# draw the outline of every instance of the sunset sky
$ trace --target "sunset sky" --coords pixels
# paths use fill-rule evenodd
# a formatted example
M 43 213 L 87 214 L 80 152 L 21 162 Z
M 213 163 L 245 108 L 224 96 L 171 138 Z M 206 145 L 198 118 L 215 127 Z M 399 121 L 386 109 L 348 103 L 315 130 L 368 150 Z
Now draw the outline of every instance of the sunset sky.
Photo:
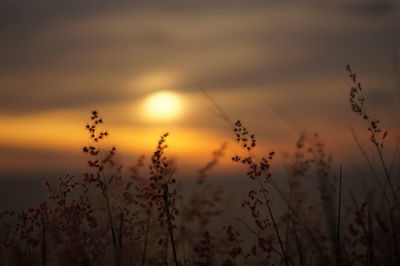
M 399 105 L 394 69 L 396 50 L 400 55 L 400 5 L 395 1 L 352 0 L 340 1 L 237 1 L 233 0 L 137 1 L 106 1 L 2 0 L 0 4 L 0 133 L 0 178 L 13 177 L 31 177 L 80 172 L 85 166 L 86 157 L 80 151 L 89 139 L 84 128 L 92 110 L 98 110 L 105 120 L 105 127 L 112 133 L 106 145 L 116 144 L 123 163 L 133 163 L 140 154 L 150 155 L 162 133 L 171 132 L 169 153 L 176 158 L 181 173 L 193 174 L 209 160 L 212 152 L 224 142 L 233 140 L 229 127 L 213 113 L 212 105 L 199 88 L 204 89 L 221 107 L 232 120 L 241 119 L 258 138 L 261 148 L 282 152 L 291 150 L 300 131 L 318 132 L 338 160 L 351 160 L 356 147 L 349 132 L 349 126 L 359 130 L 360 138 L 367 140 L 364 123 L 351 112 L 348 101 L 349 84 L 345 66 L 350 63 L 363 84 L 368 107 L 390 131 L 388 143 L 393 143 L 399 127 L 398 109 Z M 153 110 L 163 104 L 151 102 L 159 92 L 168 92 L 173 99 L 171 108 L 179 108 L 169 115 L 163 110 Z M 228 146 L 227 155 L 235 153 L 237 147 L 232 143 Z M 228 155 L 221 168 L 231 169 Z

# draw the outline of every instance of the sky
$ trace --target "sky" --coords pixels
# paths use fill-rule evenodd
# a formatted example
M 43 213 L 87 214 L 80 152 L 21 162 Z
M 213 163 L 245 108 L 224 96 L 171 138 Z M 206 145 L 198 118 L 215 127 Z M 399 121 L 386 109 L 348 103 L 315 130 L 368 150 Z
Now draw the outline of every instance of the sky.
M 39 177 L 79 172 L 86 167 L 86 157 L 80 150 L 89 140 L 84 128 L 93 109 L 100 112 L 111 135 L 104 145 L 116 144 L 122 163 L 131 164 L 142 154 L 149 156 L 154 149 L 160 134 L 170 132 L 168 154 L 176 159 L 179 171 L 189 177 L 210 160 L 211 154 L 224 142 L 228 142 L 227 155 L 219 170 L 232 170 L 229 156 L 237 151 L 229 125 L 214 114 L 213 104 L 202 93 L 201 88 L 222 108 L 232 121 L 240 119 L 257 137 L 261 154 L 274 150 L 281 154 L 292 150 L 299 132 L 318 132 L 338 161 L 352 161 L 358 151 L 349 131 L 350 127 L 355 129 L 362 141 L 369 141 L 363 122 L 351 112 L 348 101 L 349 83 L 345 68 L 350 63 L 363 84 L 368 107 L 390 132 L 388 154 L 398 132 L 398 90 L 395 71 L 396 54 L 400 49 L 400 5 L 395 1 L 354 0 L 340 1 L 238 1 L 234 0 L 136 1 L 107 1 L 1 0 L 0 5 L 0 178 Z M 169 119 L 154 119 L 146 112 L 147 104 L 155 94 L 167 91 L 179 99 L 180 110 L 176 117 Z

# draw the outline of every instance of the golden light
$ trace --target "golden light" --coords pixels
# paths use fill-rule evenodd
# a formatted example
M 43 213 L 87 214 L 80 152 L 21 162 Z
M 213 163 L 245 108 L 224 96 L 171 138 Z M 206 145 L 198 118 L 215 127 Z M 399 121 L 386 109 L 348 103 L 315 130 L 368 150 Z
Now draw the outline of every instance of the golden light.
M 176 118 L 180 116 L 182 112 L 182 102 L 180 98 L 177 94 L 167 91 L 160 91 L 162 92 L 157 92 L 149 96 L 145 103 L 145 107 L 144 109 L 146 117 L 153 120 L 163 121 L 167 120 L 171 120 Z
M 164 70 L 160 70 L 158 71 L 154 71 L 146 73 L 142 73 L 138 76 L 131 77 L 133 78 L 127 81 L 126 88 L 129 92 L 133 89 L 136 91 L 144 91 L 148 92 L 152 91 L 165 90 L 173 89 L 179 82 L 180 76 L 177 72 L 169 70 L 168 71 Z

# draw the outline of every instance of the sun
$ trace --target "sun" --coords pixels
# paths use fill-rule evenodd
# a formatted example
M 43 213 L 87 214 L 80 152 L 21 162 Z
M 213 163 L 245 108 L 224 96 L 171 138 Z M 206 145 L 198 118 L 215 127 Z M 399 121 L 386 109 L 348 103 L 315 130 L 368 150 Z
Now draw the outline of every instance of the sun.
M 168 120 L 172 120 L 177 118 L 181 115 L 182 111 L 182 102 L 180 97 L 176 94 L 172 92 L 168 91 L 161 91 L 152 94 L 147 98 L 145 104 L 144 109 L 146 117 L 152 120 L 164 121 Z

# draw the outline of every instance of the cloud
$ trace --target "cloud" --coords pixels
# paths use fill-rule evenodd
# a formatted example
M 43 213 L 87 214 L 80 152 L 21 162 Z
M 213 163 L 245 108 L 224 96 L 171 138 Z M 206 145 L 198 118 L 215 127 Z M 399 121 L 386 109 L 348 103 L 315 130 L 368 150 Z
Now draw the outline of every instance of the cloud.
M 6 10 L 0 19 L 3 30 L 0 69 L 0 88 L 4 97 L 0 97 L 0 111 L 11 113 L 24 113 L 65 108 L 78 108 L 129 101 L 142 97 L 146 92 L 139 81 L 154 73 L 174 73 L 179 79 L 174 80 L 175 89 L 185 91 L 197 90 L 195 84 L 199 84 L 208 89 L 226 91 L 237 89 L 245 90 L 251 88 L 294 91 L 302 89 L 304 94 L 323 89 L 326 83 L 346 78 L 343 68 L 346 63 L 362 65 L 364 71 L 376 77 L 386 77 L 390 59 L 386 47 L 399 40 L 400 23 L 396 20 L 398 11 L 396 5 L 387 2 L 374 8 L 388 14 L 373 21 L 363 14 L 363 8 L 371 9 L 370 4 L 362 4 L 357 1 L 343 2 L 325 7 L 317 5 L 270 1 L 233 1 L 228 5 L 222 1 L 189 1 L 184 5 L 178 1 L 167 3 L 159 1 L 124 3 L 120 2 L 112 4 L 100 1 L 74 1 L 67 4 L 56 1 L 41 1 L 34 4 L 29 1 L 5 1 Z M 298 85 L 315 79 L 314 86 L 307 89 Z M 346 11 L 348 6 L 352 6 L 359 15 Z

